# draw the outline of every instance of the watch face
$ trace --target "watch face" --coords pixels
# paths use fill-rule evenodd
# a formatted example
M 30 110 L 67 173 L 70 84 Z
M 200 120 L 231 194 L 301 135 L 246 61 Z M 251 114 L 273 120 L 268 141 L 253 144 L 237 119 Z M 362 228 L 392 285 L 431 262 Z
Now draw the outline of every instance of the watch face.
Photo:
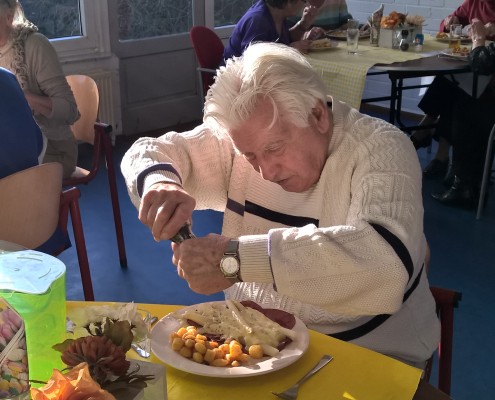
M 229 275 L 234 275 L 238 273 L 239 267 L 239 263 L 237 259 L 235 257 L 231 256 L 227 256 L 222 259 L 221 266 L 224 273 L 224 274 Z

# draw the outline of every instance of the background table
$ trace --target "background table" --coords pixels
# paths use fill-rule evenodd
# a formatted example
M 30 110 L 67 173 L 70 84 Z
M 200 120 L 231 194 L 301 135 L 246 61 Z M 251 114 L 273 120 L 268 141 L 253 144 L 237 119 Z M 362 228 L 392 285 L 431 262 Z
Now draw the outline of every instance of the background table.
M 395 398 L 421 400 L 425 399 L 442 400 L 449 398 L 428 384 L 420 380 L 421 371 L 390 358 L 355 345 L 338 340 L 310 330 L 310 343 L 307 352 L 293 364 L 281 370 L 258 376 L 231 379 L 204 377 L 180 371 L 167 365 L 166 376 L 168 392 L 168 400 L 196 399 L 211 400 L 230 398 L 251 400 L 256 399 L 276 399 L 270 391 L 282 391 L 295 382 L 318 361 L 323 354 L 331 354 L 335 359 L 300 389 L 299 400 L 321 398 L 336 399 L 338 398 L 375 399 Z M 138 308 L 144 308 L 160 318 L 182 307 L 174 305 L 138 304 Z M 67 312 L 69 316 L 78 308 L 111 303 L 76 302 L 67 302 Z M 153 355 L 148 361 L 163 363 Z M 129 352 L 128 357 L 139 359 L 133 352 Z M 165 342 L 169 339 L 163 338 Z
M 407 51 L 378 47 L 371 47 L 368 40 L 360 40 L 358 55 L 347 54 L 346 42 L 339 42 L 339 47 L 321 51 L 307 53 L 307 59 L 311 64 L 321 75 L 328 89 L 328 93 L 337 99 L 345 102 L 355 108 L 360 109 L 366 77 L 370 74 L 378 74 L 388 73 L 392 83 L 390 96 L 364 100 L 368 102 L 391 100 L 391 105 L 394 109 L 393 116 L 391 112 L 391 123 L 395 122 L 396 100 L 401 98 L 402 92 L 398 90 L 397 80 L 411 77 L 428 76 L 451 73 L 463 73 L 471 71 L 467 61 L 437 56 L 448 47 L 447 43 L 438 41 L 430 35 L 426 35 L 422 53 L 417 53 L 411 48 Z

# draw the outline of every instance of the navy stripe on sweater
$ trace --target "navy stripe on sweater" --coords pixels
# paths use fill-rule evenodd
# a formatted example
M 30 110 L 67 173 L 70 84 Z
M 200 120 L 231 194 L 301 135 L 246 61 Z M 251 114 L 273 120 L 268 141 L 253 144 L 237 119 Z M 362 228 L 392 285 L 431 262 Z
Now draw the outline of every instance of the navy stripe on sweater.
M 241 203 L 236 202 L 229 198 L 227 202 L 227 209 L 242 216 L 246 213 L 257 216 L 266 220 L 292 227 L 302 227 L 311 224 L 318 226 L 320 220 L 308 217 L 295 216 L 274 211 L 246 200 L 244 207 Z
M 407 249 L 400 239 L 387 229 L 380 225 L 374 224 L 370 224 L 392 247 L 402 262 L 409 276 L 409 281 L 410 281 L 414 270 L 414 266 L 410 255 Z M 363 324 L 355 328 L 337 333 L 329 334 L 329 336 L 346 341 L 354 340 L 369 333 L 378 327 L 388 319 L 392 314 L 380 314 Z M 405 293 L 403 297 L 403 303 L 406 301 L 416 288 L 419 283 L 424 266 L 423 266 L 408 290 Z

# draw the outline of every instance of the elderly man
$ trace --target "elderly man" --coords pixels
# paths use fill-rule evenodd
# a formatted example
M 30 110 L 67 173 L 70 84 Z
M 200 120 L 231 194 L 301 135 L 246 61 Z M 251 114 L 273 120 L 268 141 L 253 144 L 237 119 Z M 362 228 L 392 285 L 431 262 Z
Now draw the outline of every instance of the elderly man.
M 191 217 L 193 210 L 209 208 L 225 212 L 222 236 L 212 234 L 173 245 L 173 261 L 180 277 L 187 280 L 191 289 L 207 295 L 224 289 L 226 297 L 241 300 L 250 299 L 266 307 L 279 308 L 295 314 L 310 328 L 372 349 L 422 367 L 435 349 L 439 339 L 439 325 L 423 264 L 427 247 L 423 231 L 423 212 L 421 190 L 421 172 L 413 146 L 405 134 L 384 121 L 366 116 L 327 96 L 325 86 L 303 55 L 291 47 L 273 43 L 257 43 L 248 47 L 242 57 L 231 59 L 218 72 L 218 77 L 207 96 L 203 125 L 184 133 L 170 132 L 158 138 L 140 138 L 127 152 L 121 164 L 132 200 L 139 209 L 139 219 L 149 227 L 156 240 L 170 239 Z

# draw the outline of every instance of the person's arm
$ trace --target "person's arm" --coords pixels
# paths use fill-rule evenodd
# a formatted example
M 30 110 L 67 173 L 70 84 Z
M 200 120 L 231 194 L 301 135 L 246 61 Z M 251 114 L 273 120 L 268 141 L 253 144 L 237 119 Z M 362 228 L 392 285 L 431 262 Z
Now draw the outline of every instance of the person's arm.
M 470 5 L 469 4 L 471 0 L 465 0 L 462 5 L 457 8 L 453 13 L 448 16 L 441 22 L 440 27 L 440 32 L 449 32 L 451 24 L 461 24 L 463 27 L 469 24 L 469 9 Z
M 230 141 L 220 139 L 207 130 L 205 126 L 201 125 L 191 131 L 181 133 L 169 132 L 157 138 L 142 137 L 137 140 L 124 155 L 121 163 L 121 167 L 131 200 L 135 206 L 139 209 L 142 196 L 155 184 L 159 182 L 172 183 L 180 186 L 193 196 L 197 202 L 196 208 L 201 209 L 209 208 L 223 211 L 227 198 L 227 188 L 233 156 L 233 149 Z
M 471 25 L 472 31 L 472 39 L 473 43 L 472 50 L 469 55 L 469 61 L 473 71 L 479 74 L 487 75 L 495 73 L 495 41 L 486 46 L 487 27 L 478 19 L 473 19 Z
M 298 41 L 303 39 L 306 33 L 311 30 L 312 25 L 318 13 L 318 9 L 314 6 L 311 5 L 304 8 L 302 15 L 300 20 L 290 28 L 290 34 L 292 42 Z
M 30 107 L 34 114 L 41 114 L 49 118 L 51 117 L 52 113 L 52 101 L 50 97 L 42 95 L 38 95 L 30 92 L 26 90 L 24 93 Z
M 36 93 L 34 88 L 29 88 L 26 92 L 26 96 L 34 112 L 45 116 L 50 122 L 50 124 L 71 125 L 79 118 L 79 114 L 73 94 L 68 84 L 59 61 L 58 56 L 48 39 L 39 33 L 35 33 L 30 35 L 26 41 L 26 60 L 30 74 L 35 76 L 38 89 L 40 93 Z

